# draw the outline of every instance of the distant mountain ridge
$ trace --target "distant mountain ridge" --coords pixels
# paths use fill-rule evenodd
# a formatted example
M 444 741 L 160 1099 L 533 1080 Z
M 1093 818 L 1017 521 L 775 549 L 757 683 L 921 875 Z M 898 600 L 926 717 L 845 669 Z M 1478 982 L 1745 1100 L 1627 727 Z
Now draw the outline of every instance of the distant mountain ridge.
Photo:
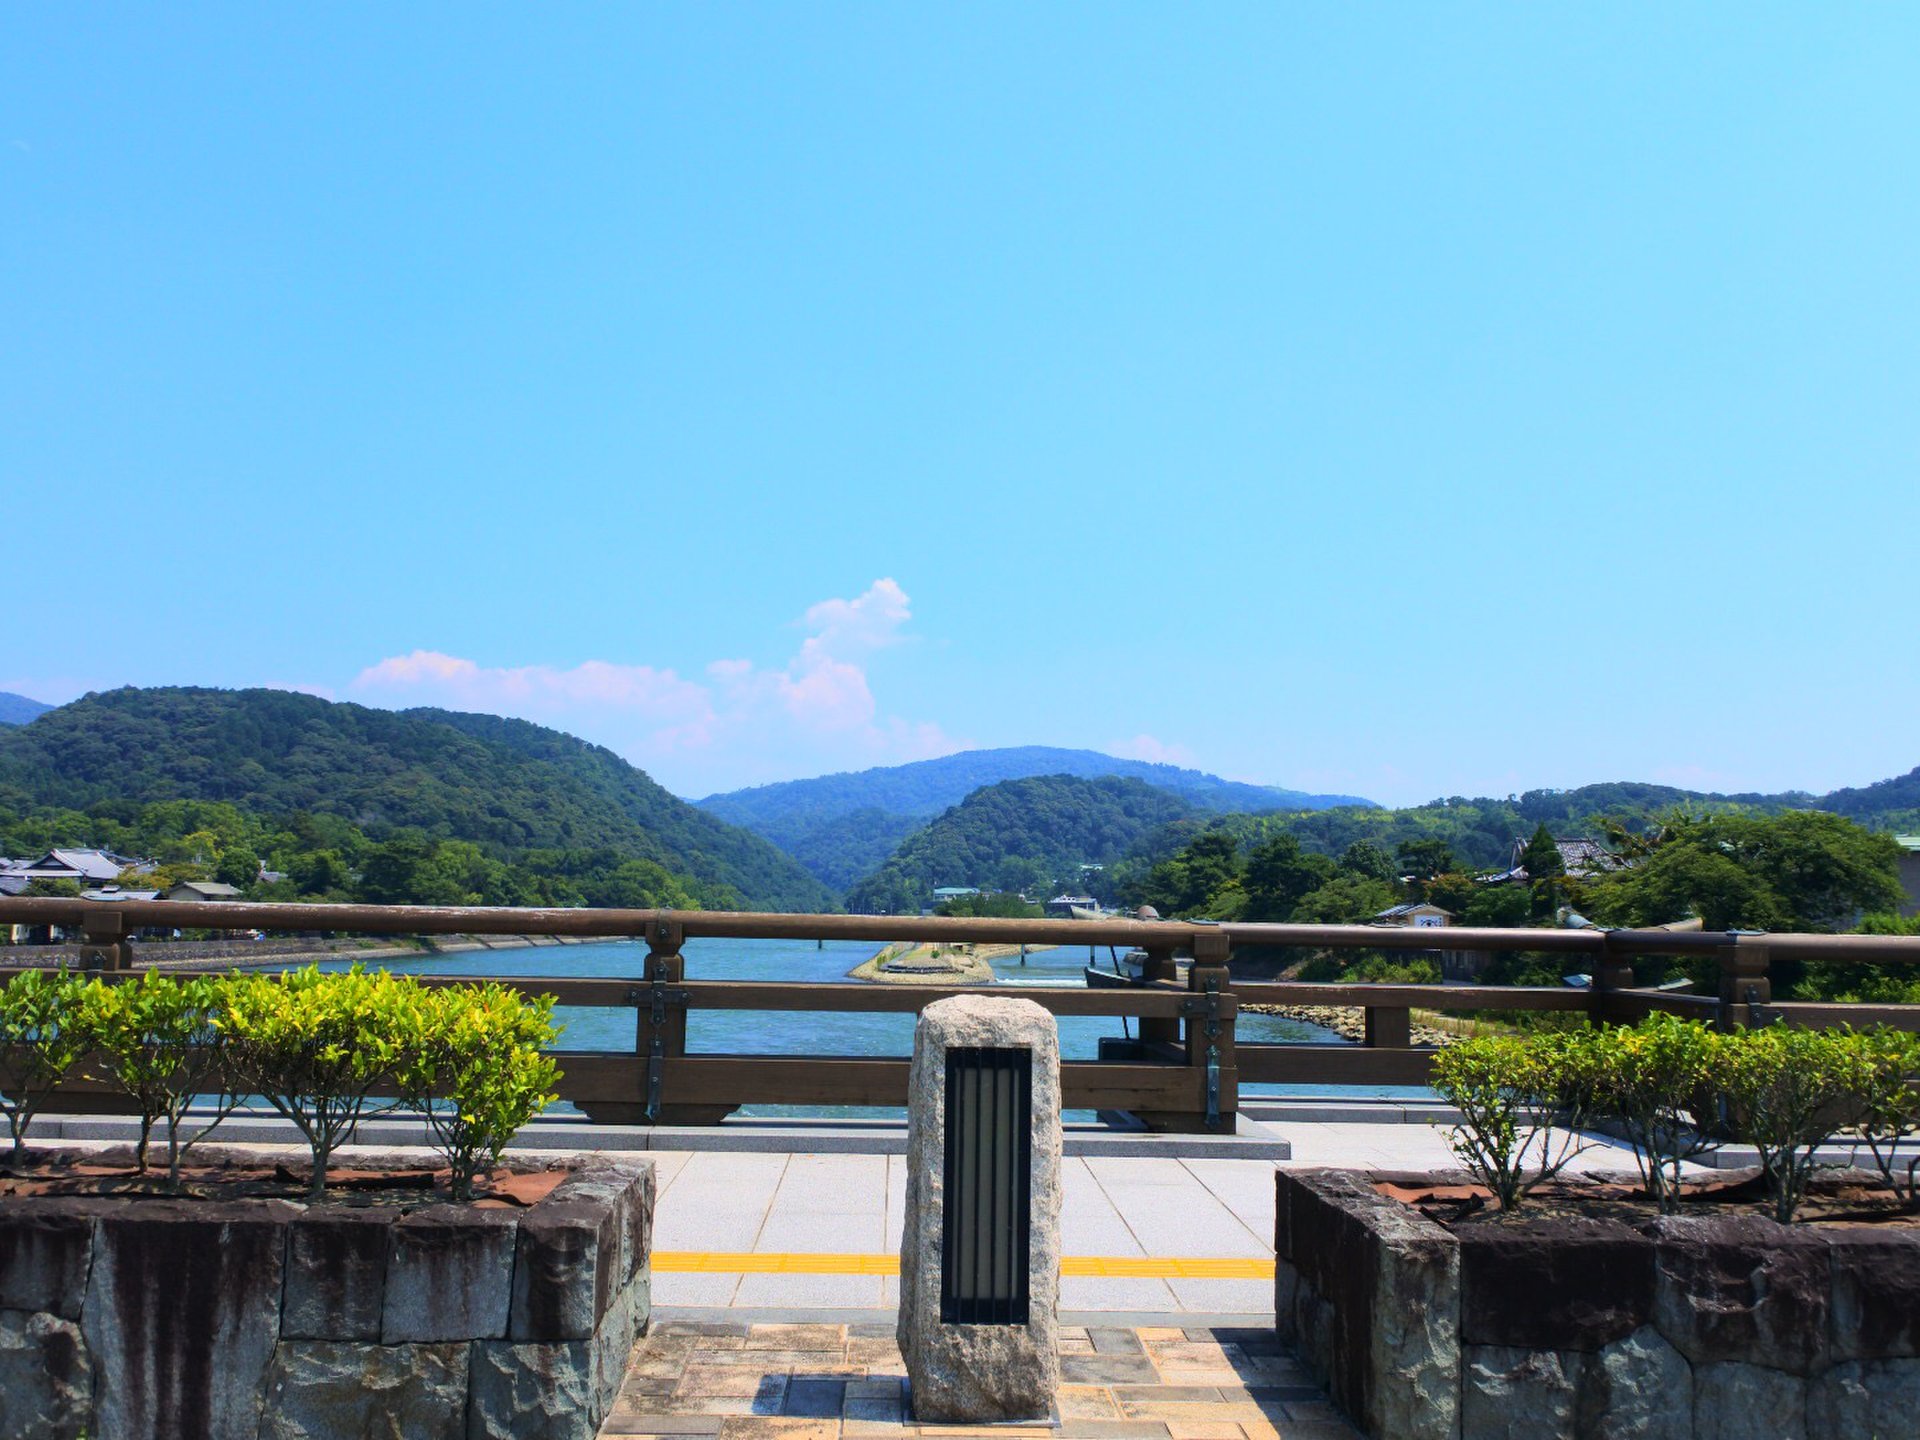
M 414 827 L 432 837 L 469 840 L 503 860 L 534 850 L 612 850 L 733 891 L 748 907 L 783 910 L 834 909 L 835 897 L 791 858 L 759 837 L 673 796 L 612 751 L 525 721 L 428 709 L 393 712 L 276 690 L 128 689 L 94 694 L 40 716 L 32 725 L 0 728 L 0 805 L 84 808 L 95 803 L 138 804 L 177 799 L 226 801 L 266 816 L 308 811 L 342 816 L 376 837 Z
M 1196 770 L 1116 757 L 1094 751 L 1038 746 L 968 751 L 927 761 L 770 784 L 707 796 L 694 802 L 704 810 L 757 833 L 799 860 L 812 874 L 839 892 L 873 872 L 913 830 L 979 789 L 1005 781 L 1053 775 L 1093 778 L 1108 776 L 1136 779 L 1182 798 L 1197 809 L 1218 812 L 1370 806 L 1373 802 L 1355 796 L 1325 795 L 1231 781 Z
M 1081 864 L 1103 865 L 1121 859 L 1147 837 L 1178 821 L 1211 816 L 1190 800 L 1131 776 L 1046 775 L 1008 780 L 981 788 L 905 839 L 891 857 L 849 892 L 848 909 L 861 913 L 911 913 L 932 903 L 937 886 L 963 886 L 1032 893 L 1039 887 L 1086 882 L 1072 873 Z
M 13 692 L 0 692 L 0 725 L 18 726 L 26 724 L 55 707 Z

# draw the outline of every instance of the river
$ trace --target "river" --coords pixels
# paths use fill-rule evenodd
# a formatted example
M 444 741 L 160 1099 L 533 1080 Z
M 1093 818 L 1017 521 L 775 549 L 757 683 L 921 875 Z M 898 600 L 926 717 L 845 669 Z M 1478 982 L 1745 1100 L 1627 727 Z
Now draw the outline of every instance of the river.
M 694 1010 L 689 1019 L 689 1051 L 747 1054 L 911 1055 L 913 1015 Z M 880 947 L 869 941 L 693 939 L 683 945 L 688 980 L 839 981 Z M 646 947 L 637 941 L 605 941 L 563 946 L 541 946 L 384 961 L 396 973 L 538 977 L 642 977 Z M 1015 957 L 994 961 L 998 992 L 1017 995 L 1022 986 L 1082 987 L 1088 952 L 1078 946 L 1031 953 L 1023 967 Z M 555 1016 L 566 1027 L 559 1043 L 564 1049 L 625 1050 L 634 1043 L 634 1014 L 628 1009 L 562 1007 Z M 1062 1057 L 1073 1060 L 1097 1059 L 1098 1040 L 1130 1033 L 1137 1022 L 1114 1017 L 1063 1017 L 1058 1021 Z M 1274 1016 L 1242 1014 L 1235 1031 L 1241 1043 L 1336 1042 L 1340 1038 L 1319 1027 Z M 1344 1087 L 1246 1085 L 1242 1094 L 1356 1093 Z M 790 1114 L 788 1107 L 754 1107 L 752 1114 Z M 1393 1093 L 1406 1087 L 1380 1087 L 1373 1093 Z

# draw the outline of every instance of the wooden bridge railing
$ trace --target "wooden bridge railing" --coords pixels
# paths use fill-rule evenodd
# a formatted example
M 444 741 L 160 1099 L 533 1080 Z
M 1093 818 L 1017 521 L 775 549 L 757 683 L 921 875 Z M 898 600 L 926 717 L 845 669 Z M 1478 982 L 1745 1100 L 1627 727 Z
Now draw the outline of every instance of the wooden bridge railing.
M 1061 1016 L 1114 1016 L 1137 1020 L 1138 1038 L 1102 1040 L 1099 1059 L 1062 1065 L 1064 1100 L 1068 1108 L 1131 1112 L 1156 1129 L 1231 1129 L 1240 1083 L 1419 1084 L 1426 1080 L 1432 1051 L 1411 1044 L 1411 1011 L 1576 1011 L 1612 1024 L 1664 1010 L 1732 1027 L 1760 1023 L 1920 1026 L 1920 1006 L 1774 1003 L 1767 973 L 1772 959 L 1920 964 L 1920 938 L 1655 931 L 1537 930 L 1042 920 L 609 910 L 400 907 L 0 898 L 0 924 L 52 925 L 83 932 L 82 966 L 109 976 L 131 972 L 137 960 L 128 935 L 141 928 L 306 931 L 367 935 L 518 935 L 645 940 L 649 949 L 631 977 L 422 976 L 423 984 L 454 985 L 489 977 L 568 1007 L 632 1008 L 636 1016 L 634 1047 L 623 1051 L 562 1051 L 561 1095 L 593 1119 L 609 1123 L 709 1124 L 745 1104 L 900 1106 L 906 1103 L 908 1062 L 904 1057 L 718 1054 L 688 1050 L 690 1012 L 738 1010 L 838 1013 L 913 1013 L 935 1000 L 978 988 L 689 979 L 683 945 L 697 938 L 839 940 L 1125 946 L 1146 952 L 1140 981 L 1117 989 L 1020 987 L 1018 994 Z M 1228 965 L 1236 946 L 1413 951 L 1515 951 L 1577 957 L 1589 963 L 1592 988 L 1234 981 Z M 1367 1015 L 1364 1044 L 1246 1044 L 1235 1037 L 1239 1011 L 1249 1005 L 1359 1007 Z M 1705 955 L 1719 960 L 1721 991 L 1713 997 L 1634 988 L 1634 957 Z M 103 1086 L 74 1081 L 59 1097 L 69 1110 L 115 1110 L 125 1103 Z M 177 973 L 223 973 L 214 966 Z

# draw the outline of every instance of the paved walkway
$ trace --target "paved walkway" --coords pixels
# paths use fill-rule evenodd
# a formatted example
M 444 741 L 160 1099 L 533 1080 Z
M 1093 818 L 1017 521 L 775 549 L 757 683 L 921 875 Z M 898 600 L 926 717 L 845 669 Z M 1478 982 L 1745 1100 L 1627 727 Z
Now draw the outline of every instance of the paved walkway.
M 669 1321 L 657 1322 L 635 1355 L 602 1437 L 710 1436 L 720 1440 L 829 1440 L 916 1435 L 1057 1436 L 1064 1440 L 1238 1440 L 1277 1436 L 1289 1440 L 1354 1440 L 1357 1435 L 1277 1343 L 1270 1328 L 1062 1326 L 1058 1426 L 915 1427 L 908 1421 L 904 1367 L 889 1324 L 703 1324 Z
M 654 1303 L 669 1310 L 886 1310 L 897 1306 L 896 1262 L 903 1223 L 905 1159 L 888 1155 L 672 1151 L 654 1153 L 660 1183 L 654 1240 Z M 1271 1313 L 1275 1163 L 1254 1160 L 1070 1157 L 1064 1161 L 1062 1310 L 1162 1316 L 1251 1317 Z M 1283 1129 L 1294 1150 L 1289 1166 L 1427 1169 L 1454 1165 L 1442 1131 L 1421 1124 L 1289 1123 Z M 1604 1144 L 1577 1162 L 1585 1169 L 1631 1170 L 1629 1153 Z

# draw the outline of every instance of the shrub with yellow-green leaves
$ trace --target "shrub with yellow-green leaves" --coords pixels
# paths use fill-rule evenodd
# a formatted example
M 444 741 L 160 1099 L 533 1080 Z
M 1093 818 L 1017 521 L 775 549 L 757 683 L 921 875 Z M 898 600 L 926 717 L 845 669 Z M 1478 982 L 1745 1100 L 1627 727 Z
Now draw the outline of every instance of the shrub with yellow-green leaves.
M 1841 1132 L 1856 1132 L 1871 1149 L 1887 1186 L 1908 1205 L 1920 1204 L 1919 1161 L 1897 1169 L 1895 1144 L 1920 1130 L 1920 1037 L 1897 1031 L 1808 1030 L 1780 1024 L 1723 1033 L 1667 1014 L 1654 1014 L 1637 1026 L 1475 1039 L 1435 1055 L 1432 1084 L 1462 1112 L 1451 1139 L 1454 1151 L 1503 1208 L 1513 1208 L 1582 1148 L 1572 1133 L 1593 1120 L 1608 1121 L 1632 1147 L 1645 1191 L 1667 1213 L 1679 1207 L 1684 1162 L 1731 1137 L 1758 1151 L 1773 1216 L 1783 1222 L 1792 1220 L 1807 1192 L 1820 1147 Z
M 0 988 L 0 1112 L 8 1125 L 13 1160 L 22 1159 L 28 1127 L 54 1089 L 91 1047 L 79 1015 L 84 982 L 63 969 L 58 971 L 24 970 Z
M 330 1155 L 376 1107 L 372 1099 L 402 1059 L 418 987 L 383 971 L 369 972 L 357 968 L 328 974 L 312 967 L 270 976 L 233 977 L 225 982 L 224 1004 L 216 1021 L 237 1085 L 261 1096 L 298 1129 L 312 1151 L 311 1198 L 323 1196 Z
M 1528 1038 L 1496 1035 L 1471 1038 L 1436 1052 L 1430 1077 L 1434 1089 L 1461 1112 L 1461 1122 L 1452 1128 L 1450 1146 L 1472 1176 L 1491 1191 L 1500 1209 L 1513 1210 L 1533 1188 L 1556 1175 L 1591 1142 L 1580 1133 L 1591 1106 L 1591 1089 L 1572 1046 L 1555 1034 Z
M 1859 1034 L 1772 1025 L 1720 1037 L 1713 1082 L 1724 1099 L 1733 1131 L 1758 1150 L 1776 1221 L 1791 1222 L 1815 1169 L 1814 1154 L 1840 1128 L 1857 1122 L 1867 1081 L 1867 1051 Z
M 1886 1186 L 1909 1205 L 1920 1205 L 1920 1158 L 1913 1158 L 1901 1169 L 1896 1148 L 1901 1140 L 1920 1132 L 1920 1034 L 1880 1028 L 1861 1035 L 1862 1091 L 1857 1124 Z
M 101 1076 L 114 1082 L 134 1100 L 141 1124 L 136 1154 L 139 1171 L 146 1172 L 152 1131 L 157 1121 L 167 1122 L 168 1181 L 177 1185 L 182 1157 L 189 1147 L 207 1134 L 233 1109 L 234 1098 L 224 1092 L 213 1120 L 191 1137 L 185 1133 L 186 1114 L 195 1097 L 218 1089 L 223 1058 L 215 1019 L 223 1004 L 225 982 L 209 978 L 179 980 L 148 970 L 135 979 L 109 984 L 97 979 L 84 986 L 78 1004 L 78 1026 L 93 1049 Z
M 543 1050 L 557 1037 L 552 997 L 529 998 L 491 981 L 478 987 L 416 988 L 410 1020 L 394 1073 L 402 1104 L 422 1112 L 435 1145 L 449 1166 L 454 1199 L 471 1199 L 475 1178 L 496 1166 L 513 1135 L 554 1100 L 558 1066 Z

